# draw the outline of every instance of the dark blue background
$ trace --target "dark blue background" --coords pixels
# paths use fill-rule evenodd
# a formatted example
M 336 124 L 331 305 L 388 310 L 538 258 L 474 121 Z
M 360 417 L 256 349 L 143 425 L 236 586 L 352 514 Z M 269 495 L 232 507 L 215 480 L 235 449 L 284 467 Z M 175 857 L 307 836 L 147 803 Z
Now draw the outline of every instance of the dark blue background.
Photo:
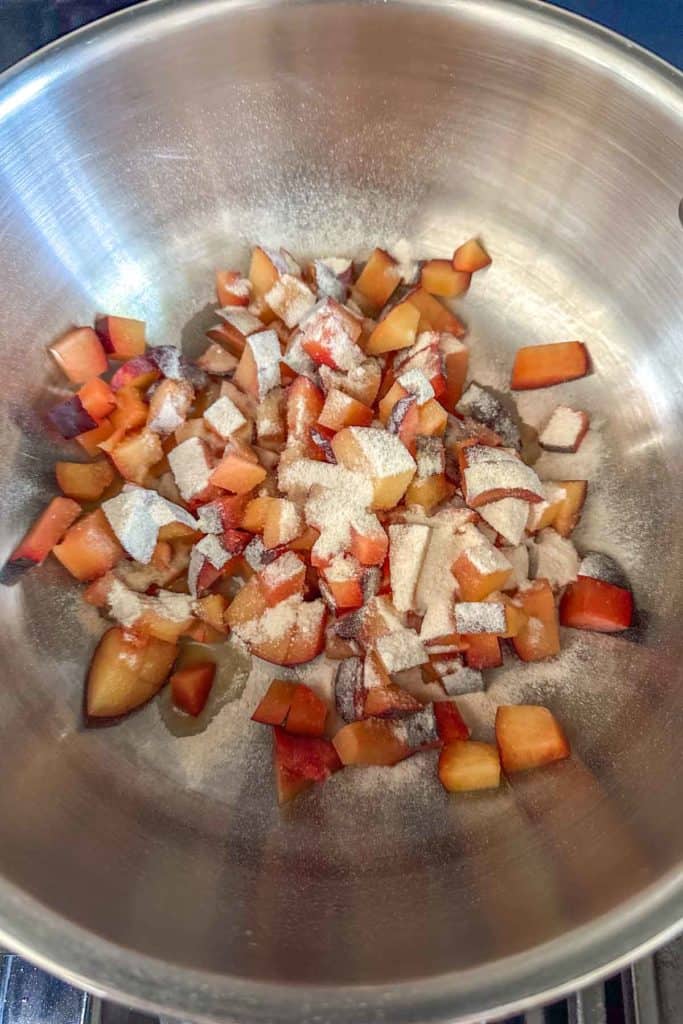
M 0 69 L 57 37 L 101 15 L 132 5 L 137 0 L 0 0 Z M 557 5 L 590 18 L 632 39 L 683 69 L 683 0 L 555 0 Z

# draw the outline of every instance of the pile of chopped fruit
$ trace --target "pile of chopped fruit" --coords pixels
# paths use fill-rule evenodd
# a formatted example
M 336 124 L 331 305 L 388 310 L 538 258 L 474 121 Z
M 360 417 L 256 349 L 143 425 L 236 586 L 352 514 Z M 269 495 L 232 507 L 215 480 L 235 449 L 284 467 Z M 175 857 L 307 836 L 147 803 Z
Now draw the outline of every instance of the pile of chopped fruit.
M 440 747 L 439 778 L 448 791 L 496 787 L 501 775 L 568 757 L 568 741 L 549 709 L 533 706 L 498 708 L 495 744 L 471 741 L 456 698 L 484 689 L 483 671 L 501 665 L 504 642 L 526 663 L 560 654 L 560 625 L 611 632 L 630 626 L 633 604 L 629 587 L 610 558 L 590 552 L 581 561 L 571 539 L 588 490 L 585 480 L 541 480 L 532 466 L 532 451 L 576 452 L 590 424 L 586 413 L 560 404 L 538 435 L 520 421 L 513 400 L 467 380 L 468 354 L 464 325 L 443 301 L 466 293 L 473 274 L 492 262 L 478 241 L 471 239 L 446 258 L 418 264 L 413 281 L 389 253 L 376 248 L 363 266 L 332 257 L 300 265 L 287 251 L 254 248 L 248 278 L 229 270 L 216 274 L 220 324 L 207 333 L 211 344 L 195 363 L 173 346 L 147 347 L 143 322 L 110 315 L 67 333 L 49 349 L 76 391 L 48 414 L 63 439 L 74 440 L 91 461 L 58 461 L 55 475 L 63 496 L 55 497 L 4 566 L 5 583 L 52 554 L 75 579 L 87 585 L 82 597 L 114 622 L 99 643 L 88 674 L 86 706 L 90 718 L 121 716 L 154 697 L 170 677 L 173 702 L 185 714 L 200 715 L 212 688 L 215 670 L 210 645 L 235 641 L 274 666 L 298 666 L 322 655 L 335 661 L 334 708 L 303 683 L 275 679 L 253 714 L 254 720 L 273 727 L 276 772 L 281 802 L 347 765 L 393 765 L 419 750 Z M 589 373 L 588 353 L 581 341 L 522 348 L 515 357 L 511 390 L 548 387 Z M 182 646 L 187 639 L 207 645 L 204 662 L 183 663 Z

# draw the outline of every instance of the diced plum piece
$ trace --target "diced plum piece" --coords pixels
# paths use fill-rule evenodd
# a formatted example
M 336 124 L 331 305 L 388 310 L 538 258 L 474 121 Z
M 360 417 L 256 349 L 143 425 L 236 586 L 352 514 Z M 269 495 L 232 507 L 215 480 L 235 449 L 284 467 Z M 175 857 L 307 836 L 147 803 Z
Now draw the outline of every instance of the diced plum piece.
M 267 475 L 265 468 L 261 466 L 252 450 L 246 446 L 236 444 L 226 449 L 226 453 L 211 474 L 209 481 L 213 485 L 237 494 L 246 494 L 262 483 Z
M 277 498 L 268 506 L 264 522 L 263 535 L 263 542 L 266 549 L 271 549 L 289 544 L 293 540 L 301 534 L 304 528 L 304 522 L 300 511 L 293 502 L 283 498 Z
M 353 261 L 346 258 L 327 257 L 313 260 L 307 268 L 307 276 L 316 288 L 318 295 L 322 297 L 330 297 L 341 303 L 345 302 L 348 294 L 348 289 L 353 279 Z
M 590 422 L 588 414 L 564 405 L 559 405 L 553 412 L 540 433 L 538 440 L 541 447 L 548 451 L 567 453 L 575 453 L 579 448 L 589 428 Z
M 282 272 L 287 272 L 287 266 L 283 261 L 281 253 L 272 251 L 256 245 L 252 251 L 249 278 L 252 288 L 252 293 L 255 298 L 262 298 L 271 288 Z
M 335 674 L 334 687 L 336 709 L 342 719 L 346 722 L 360 720 L 364 715 L 365 692 L 363 682 L 363 665 L 359 657 L 347 657 L 340 661 Z
M 306 568 L 302 560 L 292 552 L 288 551 L 276 558 L 261 570 L 259 574 L 262 594 L 268 607 L 272 607 L 287 599 L 295 594 L 303 594 L 305 582 Z
M 388 552 L 389 540 L 386 533 L 376 517 L 368 515 L 369 516 L 357 517 L 351 525 L 351 554 L 364 566 L 372 566 L 381 565 L 385 562 Z
M 420 412 L 414 395 L 407 395 L 396 402 L 392 409 L 387 422 L 387 432 L 398 437 L 411 455 L 415 453 L 417 435 L 420 429 Z
M 316 446 L 311 439 L 311 429 L 317 424 L 324 405 L 324 394 L 306 377 L 299 375 L 288 389 L 286 414 L 288 443 L 300 445 L 302 457 L 317 459 L 321 457 Z
M 125 387 L 116 392 L 116 403 L 117 407 L 110 418 L 115 430 L 120 430 L 125 433 L 139 429 L 146 424 L 149 410 L 138 389 L 131 387 Z
M 348 372 L 364 362 L 365 356 L 362 348 L 357 343 L 362 331 L 361 321 L 343 306 L 331 299 L 327 299 L 316 307 L 301 325 L 300 343 L 303 350 L 317 365 Z
M 512 567 L 501 552 L 482 538 L 482 543 L 462 551 L 451 568 L 458 583 L 461 600 L 468 602 L 483 601 L 489 594 L 502 589 L 512 574 Z
M 354 367 L 348 372 L 337 371 L 325 366 L 320 367 L 320 379 L 326 392 L 335 389 L 343 391 L 364 405 L 372 407 L 379 393 L 382 376 L 380 361 L 373 358 L 366 359 L 359 365 Z
M 448 409 L 452 412 L 462 396 L 469 363 L 469 350 L 455 335 L 441 332 L 439 345 L 442 357 L 445 380 L 445 393 L 442 400 Z
M 111 458 L 120 474 L 128 481 L 142 485 L 150 468 L 164 457 L 164 453 L 159 436 L 150 431 L 145 429 L 136 434 L 133 434 L 118 443 L 111 451 Z
M 371 355 L 377 355 L 410 347 L 415 341 L 420 315 L 418 310 L 406 300 L 395 305 L 379 322 L 371 334 L 366 346 L 366 354 Z
M 363 583 L 364 571 L 359 562 L 352 556 L 336 555 L 329 564 L 321 569 L 321 575 L 329 591 L 331 597 L 337 610 L 345 610 L 361 607 L 364 602 Z
M 492 744 L 461 739 L 447 744 L 440 753 L 438 769 L 439 780 L 448 792 L 459 792 L 498 788 L 500 784 L 500 760 L 497 748 Z
M 55 468 L 57 481 L 60 488 L 67 497 L 76 499 L 80 501 L 96 501 L 114 480 L 115 473 L 108 461 L 102 459 L 92 463 L 57 462 Z
M 286 423 L 286 392 L 281 388 L 275 388 L 258 405 L 256 411 L 256 429 L 259 446 L 279 452 L 286 439 L 287 434 Z
M 328 709 L 324 701 L 306 685 L 300 683 L 295 688 L 285 727 L 288 733 L 307 736 L 324 736 Z
M 223 634 L 227 633 L 227 627 L 225 621 L 225 614 L 227 609 L 228 603 L 225 597 L 220 594 L 210 594 L 196 600 L 194 605 L 197 617 L 210 626 L 218 633 Z
M 415 591 L 422 568 L 431 533 L 430 527 L 422 524 L 392 524 L 388 528 L 390 546 L 389 553 L 390 579 L 393 604 L 397 611 L 404 612 L 415 610 Z
M 253 334 L 248 337 L 234 376 L 234 383 L 246 393 L 258 401 L 264 399 L 269 392 L 280 385 L 280 363 L 281 355 L 279 339 L 275 331 L 269 330 Z
M 496 737 L 503 769 L 508 774 L 542 766 L 556 761 L 565 759 L 570 756 L 570 748 L 563 730 L 551 712 L 545 707 L 530 705 L 501 706 L 497 709 L 495 725 Z
M 394 259 L 384 250 L 376 248 L 371 254 L 355 285 L 355 289 L 361 293 L 368 303 L 368 312 L 379 311 L 385 305 L 400 283 L 401 277 L 400 267 Z
M 146 346 L 145 331 L 145 323 L 134 319 L 115 316 L 97 316 L 95 323 L 95 330 L 105 351 L 112 360 L 127 360 L 144 354 Z
M 316 782 L 323 782 L 332 774 L 341 769 L 342 765 L 335 748 L 330 741 L 319 737 L 295 736 L 277 727 L 273 729 L 274 739 L 274 756 L 279 804 L 285 803 Z
M 365 658 L 363 680 L 364 696 L 363 713 L 365 717 L 386 718 L 402 717 L 422 710 L 422 704 L 412 695 L 393 682 L 389 674 L 375 651 L 370 651 Z
M 439 737 L 446 745 L 456 741 L 469 739 L 470 731 L 461 715 L 456 702 L 452 700 L 435 701 L 433 706 Z
M 299 606 L 295 625 L 288 645 L 285 664 L 292 666 L 306 663 L 317 657 L 324 650 L 325 640 L 325 628 L 327 617 L 327 609 L 321 600 L 302 602 Z
M 452 261 L 447 259 L 433 259 L 426 262 L 422 267 L 420 284 L 423 288 L 432 295 L 448 298 L 452 298 L 462 295 L 468 290 L 470 283 L 470 272 L 455 268 Z
M 106 354 L 95 331 L 88 327 L 78 327 L 69 331 L 50 347 L 50 351 L 58 364 L 69 380 L 78 384 L 82 384 L 106 371 L 108 364 Z
M 418 434 L 425 436 L 442 436 L 445 432 L 448 422 L 448 414 L 438 400 L 432 398 L 418 409 Z
M 506 498 L 519 498 L 529 502 L 539 502 L 543 500 L 544 491 L 541 482 L 533 469 L 522 461 L 515 453 L 501 447 L 477 443 L 459 445 L 459 458 L 461 470 L 461 479 L 467 504 L 473 508 Z
M 436 506 L 452 497 L 455 491 L 455 486 L 447 480 L 444 473 L 439 473 L 424 479 L 414 478 L 406 491 L 405 502 L 407 506 L 416 505 L 421 507 L 429 514 Z
M 327 394 L 323 408 L 318 421 L 321 426 L 336 432 L 348 426 L 368 426 L 372 423 L 374 416 L 373 410 L 340 390 L 332 389 Z
M 119 627 L 114 627 L 104 634 L 96 650 L 90 667 L 86 688 L 86 711 L 90 718 L 111 717 L 123 715 L 147 702 L 159 691 L 168 677 L 178 652 L 176 645 L 129 632 Z
M 197 365 L 206 372 L 215 376 L 223 376 L 233 374 L 238 364 L 238 357 L 225 349 L 217 343 L 213 342 L 206 349 L 203 353 L 197 360 Z
M 69 572 L 79 581 L 89 581 L 101 576 L 116 565 L 124 556 L 124 552 L 109 525 L 103 511 L 99 508 L 85 516 L 68 529 L 61 542 L 52 549 L 53 553 Z
M 516 652 L 523 661 L 538 661 L 560 654 L 559 618 L 551 586 L 547 580 L 539 579 L 519 590 L 514 600 L 528 616 L 528 621 L 513 638 L 512 642 Z
M 455 250 L 452 260 L 452 264 L 455 270 L 470 274 L 482 269 L 491 264 L 491 258 L 479 241 L 474 238 L 464 243 Z
M 389 721 L 368 719 L 361 721 L 356 721 L 346 725 L 334 737 L 333 744 L 343 765 L 394 765 L 409 755 L 410 751 L 401 724 Z
M 105 419 L 94 429 L 85 432 L 76 436 L 74 440 L 81 445 L 88 455 L 94 457 L 99 454 L 100 450 L 99 446 L 110 438 L 114 432 L 114 427 L 109 419 Z
M 253 533 L 262 533 L 265 525 L 268 510 L 278 499 L 267 495 L 263 495 L 252 498 L 247 502 L 243 515 L 241 524 L 244 529 Z
M 375 428 L 349 427 L 337 433 L 331 442 L 337 461 L 348 469 L 371 477 L 373 485 L 373 509 L 392 509 L 403 496 L 415 472 L 415 462 L 399 439 L 385 431 Z
M 406 296 L 406 300 L 420 312 L 418 331 L 435 331 L 449 333 L 458 338 L 462 337 L 466 330 L 462 322 L 435 297 L 431 295 L 423 288 L 417 287 Z
M 72 439 L 84 433 L 89 432 L 97 428 L 98 422 L 87 412 L 78 396 L 74 395 L 53 407 L 47 414 L 48 419 L 64 439 Z
M 226 613 L 226 622 L 233 629 L 238 630 L 240 626 L 258 619 L 267 611 L 267 605 L 259 577 L 254 576 L 246 582 L 233 599 Z
M 233 358 L 238 362 L 244 350 L 247 335 L 243 333 L 231 323 L 226 322 L 215 325 L 206 332 L 207 337 L 218 346 L 225 350 L 226 354 Z M 202 367 L 209 373 L 213 372 L 207 367 Z
M 633 615 L 633 596 L 629 590 L 589 576 L 579 575 L 576 581 L 570 584 L 564 592 L 560 606 L 560 621 L 563 626 L 609 633 L 622 631 L 630 627 Z
M 502 663 L 502 655 L 498 636 L 484 633 L 480 634 L 472 634 L 467 637 L 467 648 L 465 652 L 465 659 L 469 668 L 480 670 L 499 667 Z
M 550 525 L 563 537 L 569 537 L 578 524 L 586 497 L 588 484 L 586 480 L 569 480 L 565 481 L 558 481 L 558 486 L 564 490 L 565 495 Z
M 172 698 L 175 707 L 195 718 L 203 711 L 212 688 L 216 670 L 216 663 L 208 661 L 188 665 L 173 674 L 170 679 Z
M 457 405 L 457 414 L 470 417 L 492 430 L 501 438 L 506 446 L 519 449 L 521 445 L 521 439 L 518 418 L 493 389 L 471 382 Z
M 189 381 L 166 379 L 157 386 L 151 398 L 147 412 L 146 421 L 149 429 L 163 436 L 167 436 L 178 430 L 186 420 L 195 397 L 195 392 Z M 118 392 L 117 397 L 125 393 L 125 388 Z M 117 426 L 116 413 L 112 418 Z
M 270 684 L 268 689 L 252 715 L 251 720 L 261 724 L 273 726 L 284 726 L 291 707 L 298 684 L 287 681 L 274 679 Z
M 81 507 L 74 501 L 67 497 L 55 497 L 45 509 L 14 551 L 0 573 L 0 582 L 13 583 L 23 571 L 43 562 L 81 513 Z
M 97 377 L 91 379 L 79 389 L 77 396 L 86 412 L 98 423 L 108 416 L 116 407 L 116 399 L 111 387 L 104 381 Z
M 282 274 L 264 297 L 266 304 L 284 323 L 288 329 L 295 328 L 306 316 L 317 302 L 314 294 L 305 282 L 298 277 L 290 274 Z
M 238 271 L 222 270 L 217 270 L 215 277 L 217 299 L 219 306 L 224 307 L 228 306 L 245 307 L 249 305 L 251 293 L 251 282 L 242 276 Z
M 116 392 L 124 387 L 135 387 L 143 391 L 161 377 L 161 373 L 157 365 L 147 356 L 142 355 L 132 359 L 122 364 L 113 375 L 111 382 L 112 391 Z
M 568 342 L 524 347 L 518 350 L 513 367 L 511 382 L 511 389 L 516 390 L 543 388 L 584 377 L 590 370 L 590 363 L 587 348 L 581 341 Z

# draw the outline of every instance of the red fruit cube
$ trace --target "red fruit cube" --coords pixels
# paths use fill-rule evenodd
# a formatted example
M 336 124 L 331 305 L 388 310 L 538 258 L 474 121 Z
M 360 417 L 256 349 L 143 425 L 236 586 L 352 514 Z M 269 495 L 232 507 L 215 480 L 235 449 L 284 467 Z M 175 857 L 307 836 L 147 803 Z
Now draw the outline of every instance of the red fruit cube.
M 592 577 L 579 575 L 576 581 L 570 584 L 565 591 L 560 604 L 560 621 L 563 626 L 605 632 L 617 632 L 630 628 L 633 615 L 633 596 L 629 590 Z
M 164 457 L 164 452 L 160 439 L 157 434 L 145 429 L 118 442 L 111 450 L 111 458 L 121 475 L 128 481 L 143 485 L 149 469 Z
M 524 661 L 537 661 L 560 654 L 559 619 L 552 589 L 548 581 L 540 578 L 518 592 L 513 602 L 528 616 L 528 621 L 511 640 L 519 657 Z
M 82 386 L 76 394 L 86 412 L 98 423 L 112 413 L 116 407 L 116 398 L 110 386 L 104 381 L 96 376 Z
M 495 724 L 496 738 L 504 771 L 508 774 L 540 766 L 570 757 L 570 748 L 563 730 L 551 712 L 545 707 L 529 705 L 516 706 L 500 706 L 497 711 Z
M 281 804 L 289 801 L 300 792 L 317 782 L 325 781 L 330 775 L 341 769 L 342 764 L 332 742 L 322 738 L 305 736 L 295 736 L 277 727 L 273 729 L 274 741 L 274 758 L 279 800 Z
M 463 294 L 468 290 L 470 283 L 470 272 L 455 268 L 452 261 L 447 259 L 433 259 L 425 262 L 421 272 L 421 284 L 424 289 L 431 294 L 447 298 L 453 298 Z
M 410 749 L 399 724 L 393 722 L 374 719 L 350 722 L 335 735 L 333 743 L 343 765 L 393 765 L 407 757 L 410 753 Z
M 396 260 L 384 250 L 376 248 L 371 254 L 354 287 L 367 301 L 367 312 L 379 311 L 387 302 L 401 281 L 401 272 Z
M 271 682 L 268 689 L 251 717 L 252 721 L 265 725 L 278 726 L 284 726 L 291 707 L 298 684 L 283 680 L 275 680 Z
M 376 517 L 368 515 L 369 516 L 357 519 L 351 526 L 351 553 L 363 566 L 383 565 L 387 557 L 389 543 L 388 536 Z
M 304 563 L 294 552 L 286 551 L 263 568 L 259 574 L 261 586 L 261 591 L 268 607 L 273 607 L 288 598 L 298 593 L 303 595 L 305 583 L 306 567 Z
M 115 392 L 124 387 L 135 387 L 143 391 L 157 380 L 161 375 L 157 365 L 147 356 L 139 356 L 122 364 L 116 371 L 111 380 L 111 388 Z
M 101 316 L 96 318 L 95 329 L 105 351 L 114 360 L 124 360 L 143 355 L 146 346 L 145 333 L 145 323 L 134 319 L 115 316 Z
M 435 702 L 433 706 L 439 737 L 446 744 L 459 740 L 469 740 L 470 731 L 462 717 L 455 701 L 444 700 Z
M 466 639 L 467 647 L 464 653 L 466 662 L 469 668 L 480 670 L 502 666 L 502 655 L 498 636 L 491 634 L 469 634 Z
M 310 736 L 324 736 L 326 718 L 328 713 L 328 709 L 324 701 L 306 685 L 298 684 L 295 689 L 285 726 L 288 733 Z
M 316 364 L 328 367 L 334 370 L 350 371 L 361 364 L 366 357 L 357 342 L 361 334 L 362 325 L 359 319 L 333 299 L 329 299 L 314 309 L 301 326 L 300 344 L 303 350 Z
M 300 445 L 302 457 L 321 459 L 319 451 L 311 439 L 311 429 L 317 424 L 324 405 L 324 396 L 321 390 L 306 377 L 298 376 L 289 388 L 287 393 L 286 414 L 288 443 Z
M 79 581 L 89 581 L 103 575 L 124 557 L 124 552 L 113 532 L 102 510 L 97 509 L 84 517 L 68 529 L 61 543 L 53 547 L 53 553 L 69 572 Z
M 457 271 L 468 273 L 473 273 L 491 264 L 491 258 L 479 241 L 476 239 L 470 239 L 455 250 L 452 261 L 453 268 Z
M 50 552 L 76 520 L 82 511 L 80 505 L 66 497 L 54 497 L 50 503 L 13 552 L 0 574 L 0 581 L 6 583 L 13 582 L 20 573 L 33 566 L 41 564 Z
M 95 331 L 88 327 L 79 327 L 69 331 L 58 341 L 50 347 L 50 351 L 68 379 L 74 383 L 82 384 L 106 371 L 108 365 L 106 354 Z
M 500 757 L 494 744 L 463 740 L 455 740 L 444 747 L 439 758 L 438 773 L 440 781 L 448 792 L 458 792 L 497 788 L 500 783 Z
M 580 378 L 586 375 L 591 368 L 587 348 L 581 341 L 568 342 L 524 347 L 517 351 L 512 373 L 511 386 L 513 390 L 520 390 L 541 388 Z
M 186 666 L 173 674 L 170 679 L 173 704 L 181 710 L 194 717 L 198 716 L 204 709 L 212 687 L 216 671 L 216 663 L 207 661 Z
M 57 462 L 55 468 L 56 476 L 59 487 L 66 496 L 81 501 L 96 501 L 114 480 L 115 473 L 109 462 L 105 458 L 91 463 Z
M 372 423 L 374 416 L 373 410 L 349 395 L 338 389 L 331 389 L 327 394 L 323 408 L 319 418 L 320 425 L 334 432 L 338 431 L 348 426 L 368 426 Z
M 238 271 L 218 270 L 216 274 L 216 294 L 218 303 L 221 307 L 232 306 L 238 306 L 245 307 L 249 305 L 251 292 L 251 282 L 243 277 Z

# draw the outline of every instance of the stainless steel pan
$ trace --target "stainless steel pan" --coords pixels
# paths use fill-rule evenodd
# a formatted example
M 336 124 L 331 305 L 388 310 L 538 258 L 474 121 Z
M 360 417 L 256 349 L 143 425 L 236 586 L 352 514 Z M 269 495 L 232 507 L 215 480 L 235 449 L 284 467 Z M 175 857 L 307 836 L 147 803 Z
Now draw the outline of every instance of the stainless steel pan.
M 579 542 L 617 556 L 633 580 L 641 618 L 630 638 L 574 638 L 565 661 L 524 672 L 512 664 L 493 678 L 493 697 L 542 699 L 567 723 L 576 757 L 488 796 L 448 800 L 413 762 L 399 784 L 335 782 L 281 814 L 274 806 L 262 734 L 240 737 L 226 708 L 201 737 L 178 739 L 169 733 L 155 704 L 113 729 L 85 730 L 81 723 L 81 679 L 97 631 L 55 564 L 0 593 L 0 930 L 5 941 L 54 971 L 101 992 L 199 1019 L 303 1022 L 470 1020 L 576 984 L 675 932 L 683 914 L 683 819 L 681 815 L 683 395 L 682 367 L 683 95 L 679 74 L 626 42 L 541 4 L 508 0 L 370 3 L 159 0 L 80 32 L 5 75 L 0 85 L 1 374 L 0 554 L 7 552 L 53 488 L 50 466 L 56 452 L 39 419 L 62 385 L 44 350 L 56 332 L 101 310 L 145 317 L 154 340 L 197 344 L 208 321 L 213 267 L 242 260 L 251 241 L 284 242 L 295 252 L 348 253 L 405 236 L 420 254 L 442 254 L 471 233 L 481 233 L 495 258 L 465 304 L 478 379 L 502 382 L 518 344 L 580 337 L 590 345 L 595 375 L 560 393 L 604 420 L 603 447 L 590 456 L 591 495 Z M 537 419 L 555 394 L 521 408 Z

